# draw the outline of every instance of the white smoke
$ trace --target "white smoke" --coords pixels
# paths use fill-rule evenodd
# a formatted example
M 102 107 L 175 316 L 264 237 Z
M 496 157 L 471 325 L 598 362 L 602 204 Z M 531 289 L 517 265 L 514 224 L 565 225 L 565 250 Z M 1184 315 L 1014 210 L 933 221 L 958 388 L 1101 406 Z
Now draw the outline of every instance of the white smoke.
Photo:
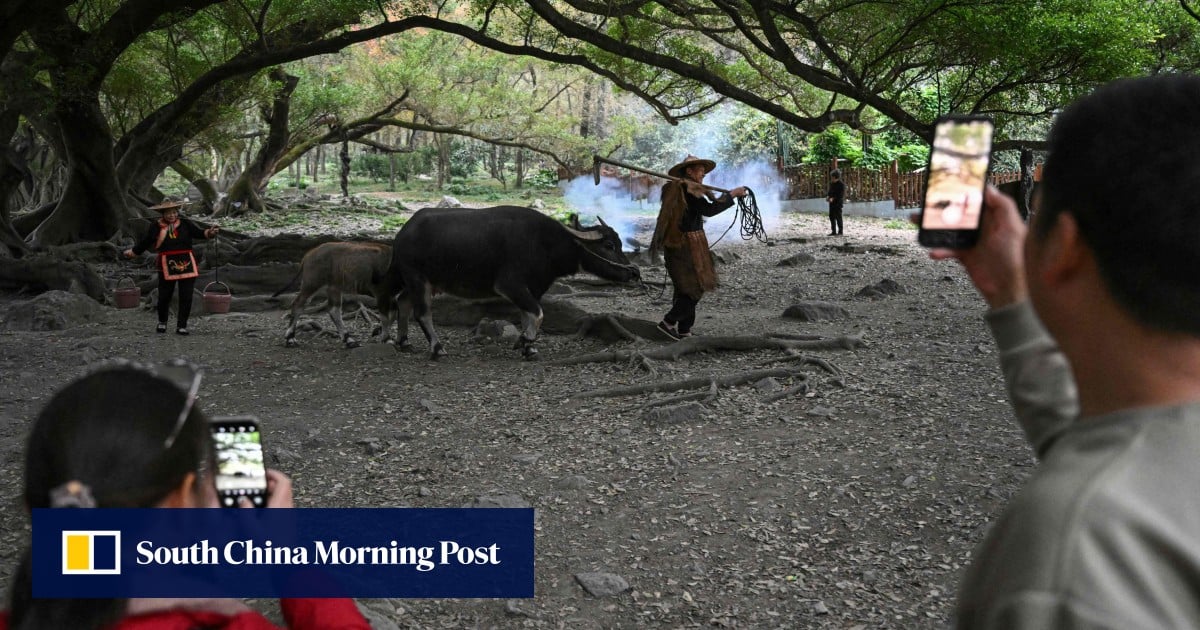
M 633 200 L 624 184 L 618 180 L 606 177 L 597 186 L 591 176 L 581 176 L 567 183 L 563 189 L 564 201 L 571 211 L 577 213 L 584 225 L 595 224 L 597 215 L 617 231 L 622 240 L 632 237 L 648 246 L 653 228 L 653 220 L 657 215 L 659 204 Z M 705 183 L 729 190 L 743 185 L 752 191 L 768 237 L 779 224 L 782 199 L 787 183 L 771 164 L 764 161 L 755 161 L 730 167 L 721 164 L 705 178 Z M 741 241 L 741 217 L 734 217 L 738 207 L 735 202 L 735 206 L 705 221 L 705 230 L 710 242 L 714 244 L 723 233 L 728 232 L 716 247 Z M 694 154 L 700 156 L 713 154 L 700 152 Z
M 786 180 L 773 165 L 763 161 L 755 161 L 732 166 L 719 165 L 705 179 L 705 183 L 729 190 L 739 186 L 745 186 L 752 192 L 768 238 L 779 225 L 781 209 L 781 201 L 786 191 Z M 714 243 L 727 228 L 728 232 L 717 246 L 741 241 L 740 229 L 741 217 L 735 223 L 733 214 L 737 208 L 736 202 L 734 207 L 716 216 L 706 220 L 705 230 L 710 242 Z
M 594 183 L 594 178 L 589 176 L 581 176 L 567 183 L 563 188 L 564 201 L 571 211 L 578 214 L 582 225 L 595 225 L 597 215 L 617 232 L 623 243 L 628 237 L 636 238 L 648 246 L 650 238 L 644 234 L 638 235 L 635 220 L 638 216 L 653 218 L 657 213 L 657 206 L 652 207 L 644 202 L 632 200 L 624 185 L 616 179 L 604 177 L 598 185 Z M 631 249 L 626 242 L 627 249 Z
M 768 160 L 758 159 L 739 164 L 722 162 L 722 156 L 727 154 L 731 129 L 739 119 L 734 107 L 717 107 L 702 118 L 685 120 L 665 144 L 668 152 L 676 153 L 658 168 L 651 169 L 663 173 L 689 155 L 718 161 L 717 168 L 706 176 L 705 183 L 728 190 L 740 186 L 751 188 L 768 237 L 780 225 L 781 201 L 786 193 L 786 180 Z M 665 180 L 655 181 L 653 202 L 634 201 L 622 181 L 602 177 L 600 185 L 595 185 L 593 177 L 583 176 L 570 182 L 563 187 L 564 200 L 571 210 L 578 213 L 583 224 L 593 223 L 597 214 L 616 230 L 622 239 L 633 237 L 648 245 L 658 209 L 657 192 Z M 733 207 L 705 221 L 705 230 L 712 244 L 728 229 L 728 233 L 717 247 L 741 241 L 739 216 L 736 222 L 737 203 Z M 622 175 L 629 174 L 618 168 Z

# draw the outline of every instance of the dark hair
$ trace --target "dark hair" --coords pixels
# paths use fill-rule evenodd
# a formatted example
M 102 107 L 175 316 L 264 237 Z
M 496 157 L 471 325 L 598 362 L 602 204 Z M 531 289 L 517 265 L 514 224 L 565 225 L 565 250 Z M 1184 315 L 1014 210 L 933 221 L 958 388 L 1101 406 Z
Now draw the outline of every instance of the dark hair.
M 51 507 L 51 490 L 73 480 L 88 486 L 97 507 L 153 507 L 181 484 L 189 473 L 212 469 L 212 452 L 206 418 L 194 405 L 170 449 L 163 445 L 174 429 L 186 401 L 186 394 L 171 381 L 135 367 L 116 367 L 95 372 L 70 383 L 53 397 L 36 419 L 27 444 L 24 491 L 27 508 Z M 127 599 L 32 599 L 30 554 L 27 548 L 13 580 L 10 607 L 12 628 L 101 628 L 123 617 Z
M 835 169 L 830 172 L 830 176 L 833 178 L 838 179 L 841 177 L 841 173 L 839 169 Z
M 1049 136 L 1049 154 L 1044 167 L 1040 216 L 1035 220 L 1036 238 L 1045 237 L 1061 213 L 1070 213 L 1078 224 L 1082 239 L 1094 253 L 1103 280 L 1116 302 L 1141 324 L 1159 330 L 1200 336 L 1200 241 L 1200 160 L 1195 156 L 1200 143 L 1200 75 L 1171 75 L 1118 81 L 1101 88 L 1067 108 L 1056 121 Z

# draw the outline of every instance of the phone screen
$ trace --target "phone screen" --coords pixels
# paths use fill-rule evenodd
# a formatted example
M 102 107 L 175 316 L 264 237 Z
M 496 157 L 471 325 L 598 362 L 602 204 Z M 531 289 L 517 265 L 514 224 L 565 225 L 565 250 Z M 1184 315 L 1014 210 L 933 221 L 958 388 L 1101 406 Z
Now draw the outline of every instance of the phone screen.
M 217 418 L 212 421 L 211 429 L 214 443 L 217 466 L 215 481 L 220 502 L 223 507 L 235 507 L 242 496 L 248 498 L 255 507 L 266 506 L 267 485 L 264 456 L 261 441 L 261 432 L 257 422 L 252 418 Z
M 973 244 L 979 227 L 990 160 L 994 126 L 991 120 L 979 117 L 954 117 L 940 119 L 936 124 L 927 177 L 927 186 L 921 218 L 919 241 L 929 246 L 968 246 Z

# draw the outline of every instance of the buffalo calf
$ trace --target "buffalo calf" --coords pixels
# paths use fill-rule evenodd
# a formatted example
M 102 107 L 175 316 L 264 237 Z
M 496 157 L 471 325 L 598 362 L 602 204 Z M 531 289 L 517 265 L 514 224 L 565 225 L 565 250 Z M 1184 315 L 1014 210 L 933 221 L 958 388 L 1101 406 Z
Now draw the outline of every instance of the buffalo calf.
M 388 267 L 392 256 L 392 248 L 385 244 L 366 242 L 331 242 L 319 245 L 306 253 L 301 262 L 299 272 L 290 283 L 271 297 L 277 296 L 300 280 L 300 290 L 291 306 L 288 325 L 285 335 L 285 344 L 290 347 L 296 345 L 295 335 L 297 315 L 312 295 L 325 286 L 329 302 L 329 314 L 337 328 L 339 337 L 348 349 L 359 345 L 344 325 L 342 317 L 342 301 L 345 293 L 374 295 L 378 309 L 386 322 L 395 300 L 386 289 Z

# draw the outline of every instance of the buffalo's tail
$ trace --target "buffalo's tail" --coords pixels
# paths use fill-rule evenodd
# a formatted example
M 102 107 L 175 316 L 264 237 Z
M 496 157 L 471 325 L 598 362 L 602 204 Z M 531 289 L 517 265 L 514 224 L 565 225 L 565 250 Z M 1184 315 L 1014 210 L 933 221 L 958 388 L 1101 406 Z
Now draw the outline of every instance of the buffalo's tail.
M 289 282 L 289 283 L 274 293 L 271 297 L 275 298 L 295 285 L 297 280 L 300 278 L 303 272 L 303 264 L 301 264 L 299 269 L 297 273 Z

